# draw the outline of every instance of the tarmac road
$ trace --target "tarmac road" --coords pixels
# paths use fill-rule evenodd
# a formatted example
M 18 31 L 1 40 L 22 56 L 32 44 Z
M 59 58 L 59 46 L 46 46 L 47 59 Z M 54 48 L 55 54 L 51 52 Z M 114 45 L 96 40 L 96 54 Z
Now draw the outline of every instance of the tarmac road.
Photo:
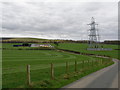
M 100 70 L 84 77 L 79 80 L 76 81 L 66 86 L 62 87 L 63 88 L 118 88 L 118 74 L 119 76 L 118 72 L 119 71 L 120 71 L 119 69 L 118 71 L 118 64 L 119 61 L 117 59 L 113 59 L 113 61 L 116 63 L 110 66 Z

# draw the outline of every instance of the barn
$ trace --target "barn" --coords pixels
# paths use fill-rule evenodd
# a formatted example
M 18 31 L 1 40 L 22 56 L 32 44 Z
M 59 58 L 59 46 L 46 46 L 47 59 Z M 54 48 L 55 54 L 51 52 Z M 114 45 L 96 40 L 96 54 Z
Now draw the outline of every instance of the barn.
M 55 47 L 49 44 L 32 44 L 24 43 L 21 45 L 13 45 L 13 47 L 48 47 L 53 48 Z
M 50 47 L 52 48 L 55 47 L 49 44 L 31 44 L 30 48 L 31 47 Z

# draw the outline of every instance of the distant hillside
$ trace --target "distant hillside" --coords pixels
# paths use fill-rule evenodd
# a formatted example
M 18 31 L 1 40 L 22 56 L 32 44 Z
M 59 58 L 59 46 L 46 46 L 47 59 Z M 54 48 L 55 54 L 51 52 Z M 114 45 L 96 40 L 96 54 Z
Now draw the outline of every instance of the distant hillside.
M 11 39 L 13 38 L 2 38 L 0 39 L 5 40 Z
M 41 43 L 42 41 L 42 43 L 55 42 L 61 42 L 65 40 L 56 40 L 46 39 L 32 38 L 2 38 L 2 42 L 5 43 L 25 43 L 23 42 L 32 43 Z
M 88 41 L 86 40 L 76 40 L 78 41 L 72 40 L 67 40 L 53 39 L 48 39 L 34 38 L 2 38 L 2 40 L 0 40 L 0 42 L 5 43 L 49 43 L 60 42 L 61 43 L 68 42 L 73 43 L 71 42 L 76 43 L 88 43 Z M 120 41 L 118 40 L 110 40 L 112 41 L 108 40 L 104 40 L 106 41 L 100 43 L 105 44 L 120 44 Z
M 105 39 L 104 44 L 115 44 L 120 45 L 120 41 L 118 40 L 106 40 Z

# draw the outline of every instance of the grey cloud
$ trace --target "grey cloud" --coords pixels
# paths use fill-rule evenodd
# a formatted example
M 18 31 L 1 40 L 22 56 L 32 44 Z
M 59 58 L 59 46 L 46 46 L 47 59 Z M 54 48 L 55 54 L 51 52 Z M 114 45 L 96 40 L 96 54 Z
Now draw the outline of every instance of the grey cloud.
M 2 16 L 3 16 L 2 20 L 3 26 L 2 24 L 3 32 L 3 36 L 11 36 L 16 37 L 17 35 L 22 37 L 25 36 L 29 36 L 41 38 L 49 38 L 60 39 L 58 38 L 67 39 L 73 39 L 77 40 L 82 39 L 88 39 L 88 35 L 87 37 L 88 32 L 86 31 L 90 28 L 86 25 L 91 22 L 90 21 L 91 17 L 93 16 L 95 17 L 97 22 L 100 24 L 99 29 L 100 27 L 100 32 L 102 39 L 109 39 L 114 38 L 112 39 L 117 39 L 116 34 L 117 36 L 118 31 L 117 30 L 117 24 L 116 20 L 118 19 L 117 16 L 117 6 L 114 6 L 118 4 L 116 3 L 108 3 L 110 2 L 104 3 L 100 2 L 96 3 L 92 3 L 86 2 L 88 3 L 84 3 L 78 2 L 80 3 L 70 2 L 59 2 L 61 3 L 55 2 L 36 2 L 38 3 L 32 2 L 27 2 L 17 3 L 13 2 L 9 3 L 3 3 L 2 8 Z

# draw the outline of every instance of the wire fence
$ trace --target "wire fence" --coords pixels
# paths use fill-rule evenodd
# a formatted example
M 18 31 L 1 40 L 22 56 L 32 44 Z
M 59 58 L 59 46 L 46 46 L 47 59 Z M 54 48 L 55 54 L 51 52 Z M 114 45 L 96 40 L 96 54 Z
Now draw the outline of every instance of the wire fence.
M 31 83 L 34 82 L 42 80 L 51 79 L 49 80 L 54 80 L 58 77 L 62 75 L 63 75 L 63 78 L 66 79 L 68 78 L 69 74 L 74 72 L 75 73 L 86 73 L 87 71 L 94 70 L 95 68 L 104 66 L 112 62 L 112 60 L 110 59 L 103 59 L 99 60 L 89 60 L 77 61 L 77 60 L 73 62 L 69 62 L 67 61 L 63 63 L 62 62 L 62 66 L 57 63 L 51 63 L 47 64 L 45 68 L 35 69 L 34 70 L 34 66 L 30 65 L 26 65 L 24 68 L 23 70 L 23 68 L 16 70 L 16 68 L 4 68 L 3 71 L 4 69 L 3 75 L 3 78 L 5 78 L 3 81 L 3 86 L 5 82 L 5 85 L 10 84 L 12 84 L 16 82 L 17 83 L 16 86 L 20 86 L 22 82 L 23 86 L 25 83 L 27 86 L 31 86 Z M 5 71 L 9 72 L 8 74 L 4 73 L 5 72 L 7 72 Z M 9 80 L 11 82 L 8 82 Z M 13 73 L 9 73 L 11 72 Z M 7 79 L 8 81 L 6 81 Z M 12 81 L 13 79 L 13 83 Z M 65 76 L 66 75 L 68 76 Z

